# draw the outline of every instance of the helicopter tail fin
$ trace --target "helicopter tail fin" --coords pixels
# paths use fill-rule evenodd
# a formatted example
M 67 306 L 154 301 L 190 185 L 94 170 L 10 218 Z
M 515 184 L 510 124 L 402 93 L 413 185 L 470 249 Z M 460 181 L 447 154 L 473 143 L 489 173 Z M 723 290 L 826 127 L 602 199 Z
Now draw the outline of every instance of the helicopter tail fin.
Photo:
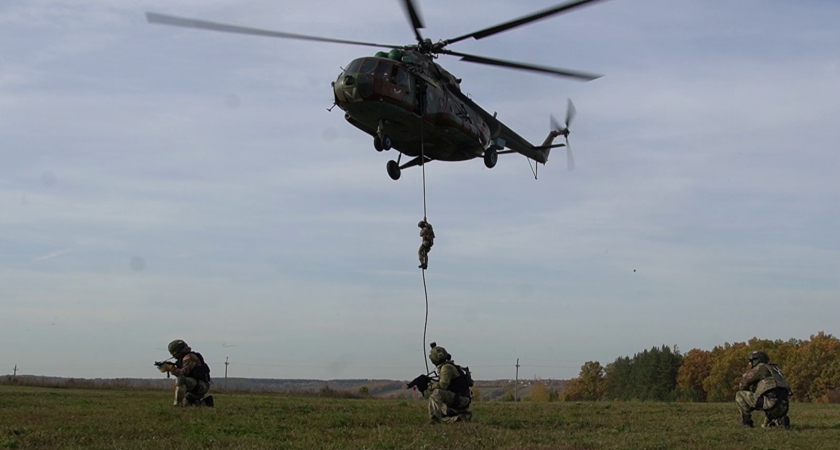
M 566 146 L 567 144 L 559 143 L 561 144 L 554 144 L 554 140 L 559 136 L 568 136 L 568 127 L 563 127 L 552 114 L 550 117 L 550 131 L 541 146 L 535 147 L 535 149 L 541 152 L 544 156 L 543 160 L 547 162 L 551 149 Z
M 550 153 L 552 148 L 561 147 L 566 145 L 564 144 L 553 144 L 554 140 L 559 136 L 562 135 L 562 130 L 558 128 L 554 127 L 556 121 L 553 116 L 551 116 L 552 128 L 548 135 L 541 146 L 537 147 L 538 150 L 542 152 L 544 156 L 544 160 L 547 162 Z

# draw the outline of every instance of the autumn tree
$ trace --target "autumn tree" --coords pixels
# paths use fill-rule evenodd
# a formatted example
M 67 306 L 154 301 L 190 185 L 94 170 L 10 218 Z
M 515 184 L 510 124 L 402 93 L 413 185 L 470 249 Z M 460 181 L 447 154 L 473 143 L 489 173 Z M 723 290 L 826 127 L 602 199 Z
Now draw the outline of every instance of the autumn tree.
M 571 380 L 562 394 L 562 398 L 566 401 L 592 401 L 602 399 L 604 394 L 605 380 L 605 368 L 597 361 L 587 361 L 581 368 L 579 377 Z
M 703 402 L 707 400 L 707 392 L 703 385 L 704 381 L 710 374 L 714 358 L 712 352 L 699 349 L 693 349 L 684 356 L 682 365 L 678 371 L 677 382 L 680 398 L 684 400 Z
M 801 401 L 828 401 L 828 394 L 840 386 L 840 341 L 831 335 L 820 331 L 817 335 L 813 335 L 809 341 L 805 341 L 790 357 L 790 359 L 783 369 L 793 392 L 794 398 Z
M 707 395 L 707 400 L 716 402 L 733 400 L 739 380 L 746 368 L 747 358 L 750 351 L 744 342 L 732 344 L 727 342 L 722 346 L 717 346 L 712 350 L 713 362 L 709 375 L 703 382 L 703 387 Z
M 528 400 L 536 402 L 551 402 L 551 394 L 549 390 L 548 386 L 544 381 L 540 380 L 535 380 L 532 384 L 530 394 Z

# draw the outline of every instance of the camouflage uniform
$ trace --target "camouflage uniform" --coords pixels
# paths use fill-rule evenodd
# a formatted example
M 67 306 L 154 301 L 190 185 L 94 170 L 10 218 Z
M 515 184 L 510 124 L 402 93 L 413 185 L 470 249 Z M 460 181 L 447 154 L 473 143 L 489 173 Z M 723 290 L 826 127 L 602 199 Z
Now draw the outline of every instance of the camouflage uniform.
M 418 223 L 418 227 L 421 228 L 420 235 L 423 240 L 421 245 L 418 251 L 418 255 L 420 263 L 419 268 L 423 269 L 427 269 L 428 265 L 428 253 L 433 245 L 435 236 L 432 225 L 424 219 Z
M 170 343 L 170 353 L 177 359 L 174 366 L 168 371 L 176 377 L 176 384 L 174 406 L 213 406 L 213 396 L 205 396 L 209 390 L 211 382 L 209 374 L 209 368 L 200 353 L 195 352 L 183 341 L 177 340 Z
M 433 347 L 430 353 L 430 359 L 435 365 L 439 374 L 439 381 L 432 383 L 427 391 L 429 400 L 428 409 L 431 423 L 443 421 L 449 422 L 468 421 L 472 420 L 472 413 L 469 409 L 472 398 L 472 393 L 470 389 L 471 379 L 467 372 L 455 363 L 443 347 Z
M 736 403 L 741 413 L 742 423 L 745 427 L 752 427 L 753 423 L 751 415 L 752 411 L 759 410 L 764 411 L 766 416 L 763 426 L 767 427 L 780 426 L 789 429 L 790 421 L 787 415 L 789 408 L 790 387 L 778 365 L 769 363 L 769 358 L 764 352 L 758 351 L 750 354 L 751 369 L 744 373 L 739 384 L 739 390 L 736 394 Z

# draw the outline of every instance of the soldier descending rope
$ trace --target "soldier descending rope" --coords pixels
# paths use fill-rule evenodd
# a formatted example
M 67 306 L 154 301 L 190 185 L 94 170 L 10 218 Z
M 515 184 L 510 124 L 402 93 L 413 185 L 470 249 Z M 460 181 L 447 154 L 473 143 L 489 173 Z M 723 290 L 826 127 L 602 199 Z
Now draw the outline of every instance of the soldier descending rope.
M 418 252 L 420 264 L 418 267 L 424 270 L 428 268 L 428 253 L 434 244 L 435 235 L 431 224 L 430 224 L 425 218 L 418 223 L 418 227 L 421 229 L 419 234 L 423 240 Z

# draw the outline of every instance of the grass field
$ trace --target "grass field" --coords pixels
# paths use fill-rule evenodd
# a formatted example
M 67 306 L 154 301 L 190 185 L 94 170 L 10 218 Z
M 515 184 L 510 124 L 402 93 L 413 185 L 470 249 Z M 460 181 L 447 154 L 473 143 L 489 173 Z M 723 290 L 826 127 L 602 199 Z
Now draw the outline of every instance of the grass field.
M 812 404 L 793 404 L 791 409 L 792 429 L 741 429 L 735 404 L 623 403 L 538 403 L 476 402 L 473 407 L 475 418 L 473 423 L 427 425 L 426 404 L 422 400 L 348 399 L 266 394 L 215 394 L 217 408 L 182 409 L 171 407 L 171 392 L 134 390 L 93 390 L 0 386 L 0 448 L 70 449 L 75 448 L 128 449 L 262 448 L 339 449 L 622 449 L 837 449 L 840 444 L 840 405 Z

